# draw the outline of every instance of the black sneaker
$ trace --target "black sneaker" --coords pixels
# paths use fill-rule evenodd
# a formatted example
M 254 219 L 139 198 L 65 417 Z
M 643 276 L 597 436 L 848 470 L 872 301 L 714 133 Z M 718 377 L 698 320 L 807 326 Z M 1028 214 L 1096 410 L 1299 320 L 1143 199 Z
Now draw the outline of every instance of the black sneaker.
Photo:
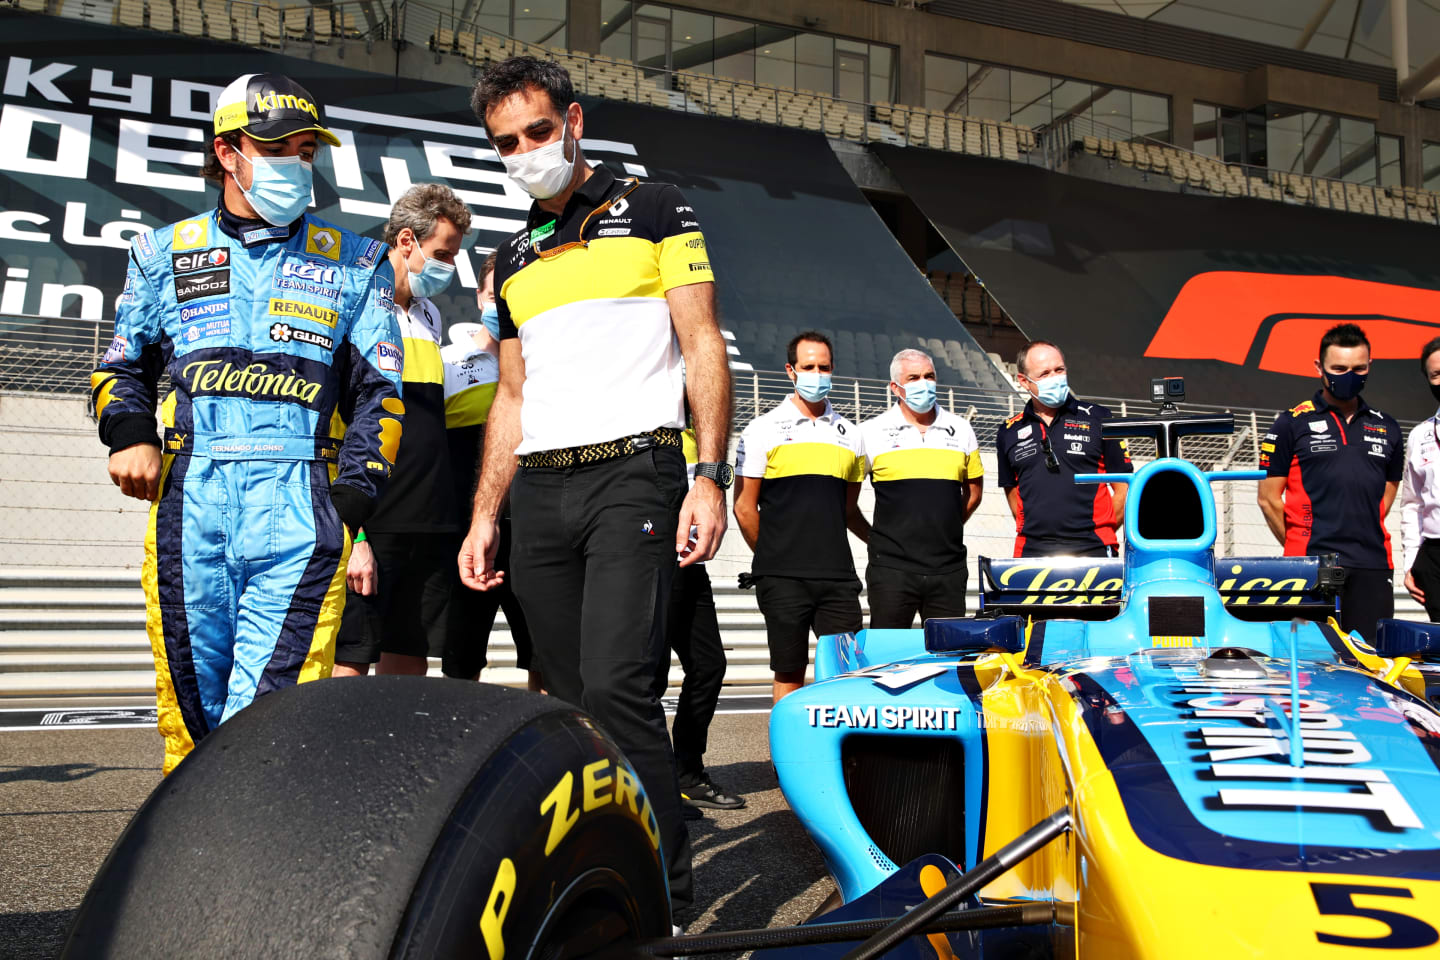
M 682 801 L 682 816 L 685 821 L 694 821 L 705 819 L 703 810 Z
M 746 806 L 746 802 L 743 798 L 726 794 L 711 781 L 708 776 L 703 775 L 693 783 L 680 783 L 680 790 L 683 803 L 688 806 L 715 809 L 738 809 Z

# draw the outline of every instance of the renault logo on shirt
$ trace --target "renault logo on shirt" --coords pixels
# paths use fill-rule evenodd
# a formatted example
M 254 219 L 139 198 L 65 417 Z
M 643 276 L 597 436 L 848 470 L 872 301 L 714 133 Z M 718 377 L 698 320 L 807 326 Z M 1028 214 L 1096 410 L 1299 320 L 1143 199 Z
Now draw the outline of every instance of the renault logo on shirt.
M 333 328 L 338 320 L 338 312 L 318 305 L 297 301 L 276 298 L 270 300 L 268 313 L 273 316 L 279 316 L 311 320 Z
M 311 224 L 307 226 L 307 235 L 305 252 L 309 254 L 317 254 L 337 262 L 340 256 L 341 242 L 339 229 L 323 227 Z

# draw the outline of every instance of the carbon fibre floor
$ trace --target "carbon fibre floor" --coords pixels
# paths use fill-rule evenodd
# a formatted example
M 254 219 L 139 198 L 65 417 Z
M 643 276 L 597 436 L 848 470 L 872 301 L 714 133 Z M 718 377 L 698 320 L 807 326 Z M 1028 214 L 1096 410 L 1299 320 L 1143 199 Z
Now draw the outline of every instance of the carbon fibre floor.
M 0 960 L 50 960 L 59 954 L 69 920 L 96 869 L 131 816 L 160 780 L 161 741 L 145 716 L 136 721 L 136 705 L 107 705 L 88 716 L 52 703 L 46 707 L 0 713 L 0 868 Z M 707 811 L 704 820 L 689 823 L 695 852 L 697 892 L 706 909 L 687 927 L 691 932 L 716 931 L 798 922 L 810 914 L 832 888 L 819 857 L 779 792 L 766 747 L 766 697 L 752 695 L 726 699 L 712 726 L 707 761 L 712 777 L 730 791 L 746 795 L 748 807 L 735 811 Z

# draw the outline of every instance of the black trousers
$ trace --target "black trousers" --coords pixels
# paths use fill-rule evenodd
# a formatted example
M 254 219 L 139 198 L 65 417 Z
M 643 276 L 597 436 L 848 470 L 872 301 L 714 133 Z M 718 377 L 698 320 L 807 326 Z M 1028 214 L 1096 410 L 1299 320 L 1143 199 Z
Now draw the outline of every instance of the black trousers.
M 653 805 L 668 866 L 672 904 L 678 913 L 694 904 L 691 854 L 663 707 L 654 688 L 658 665 L 667 655 L 665 625 L 676 566 L 675 540 L 678 515 L 687 487 L 685 461 L 679 448 L 658 447 L 633 456 L 565 469 L 519 468 L 512 486 L 511 511 L 514 539 L 510 558 L 515 592 L 522 606 L 548 692 L 586 710 L 626 754 Z
M 1072 541 L 1050 541 L 1027 538 L 1022 553 L 1022 557 L 1073 556 L 1091 558 L 1107 558 L 1116 556 L 1118 552 L 1116 547 L 1098 542 L 1087 544 L 1076 543 Z
M 677 772 L 682 783 L 689 782 L 703 775 L 709 728 L 717 706 L 727 666 L 710 579 L 704 566 L 698 564 L 677 570 L 671 593 L 666 629 L 667 645 L 678 657 L 685 672 L 672 729 L 672 738 Z M 668 686 L 669 656 L 663 658 L 656 675 L 657 693 L 662 694 Z
M 467 679 L 476 676 L 487 663 L 487 650 L 497 611 L 503 609 L 517 653 L 517 667 L 525 671 L 532 668 L 533 650 L 527 623 L 513 587 L 510 564 L 511 519 L 507 516 L 499 521 L 500 537 L 495 559 L 495 568 L 508 574 L 502 585 L 483 592 L 470 589 L 459 580 L 458 564 L 451 564 L 454 583 L 449 622 L 442 661 L 442 670 L 445 676 Z M 454 551 L 457 555 L 464 535 L 455 542 Z
M 1341 594 L 1340 622 L 1345 631 L 1357 631 L 1366 642 L 1374 642 L 1376 624 L 1379 619 L 1393 617 L 1394 611 L 1394 598 L 1393 571 L 1385 569 L 1346 568 L 1346 575 Z
M 872 564 L 867 567 L 867 591 L 871 629 L 908 629 L 913 627 L 915 616 L 919 614 L 922 623 L 929 618 L 965 617 L 968 570 L 964 567 L 947 574 L 920 574 Z
M 1427 616 L 1433 622 L 1440 622 L 1440 540 L 1425 539 L 1422 543 L 1410 571 L 1416 584 L 1426 597 L 1424 604 Z

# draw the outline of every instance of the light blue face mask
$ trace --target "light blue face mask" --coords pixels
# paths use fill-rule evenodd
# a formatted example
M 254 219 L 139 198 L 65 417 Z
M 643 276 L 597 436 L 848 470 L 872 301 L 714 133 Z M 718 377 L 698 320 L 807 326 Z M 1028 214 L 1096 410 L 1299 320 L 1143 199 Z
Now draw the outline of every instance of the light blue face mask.
M 483 309 L 481 319 L 483 324 L 486 329 L 494 339 L 499 340 L 499 330 L 498 307 L 493 303 L 489 303 Z
M 920 379 L 904 384 L 905 404 L 918 413 L 927 413 L 934 408 L 936 401 L 936 381 L 927 379 Z
M 260 218 L 275 226 L 286 226 L 298 219 L 305 211 L 311 200 L 313 188 L 313 165 L 298 156 L 278 157 L 257 156 L 252 158 L 236 151 L 252 167 L 252 184 L 248 190 L 242 188 L 242 193 Z
M 802 398 L 809 402 L 819 402 L 826 398 L 831 388 L 831 374 L 814 371 L 797 371 L 796 380 L 796 390 Z
M 1051 376 L 1034 382 L 1037 387 L 1037 398 L 1039 402 L 1048 408 L 1057 409 L 1065 403 L 1069 396 L 1068 380 L 1067 375 L 1062 373 Z
M 428 257 L 417 247 L 426 264 L 419 273 L 409 271 L 409 283 L 412 296 L 429 298 L 441 293 L 447 288 L 454 276 L 456 270 L 456 266 Z

